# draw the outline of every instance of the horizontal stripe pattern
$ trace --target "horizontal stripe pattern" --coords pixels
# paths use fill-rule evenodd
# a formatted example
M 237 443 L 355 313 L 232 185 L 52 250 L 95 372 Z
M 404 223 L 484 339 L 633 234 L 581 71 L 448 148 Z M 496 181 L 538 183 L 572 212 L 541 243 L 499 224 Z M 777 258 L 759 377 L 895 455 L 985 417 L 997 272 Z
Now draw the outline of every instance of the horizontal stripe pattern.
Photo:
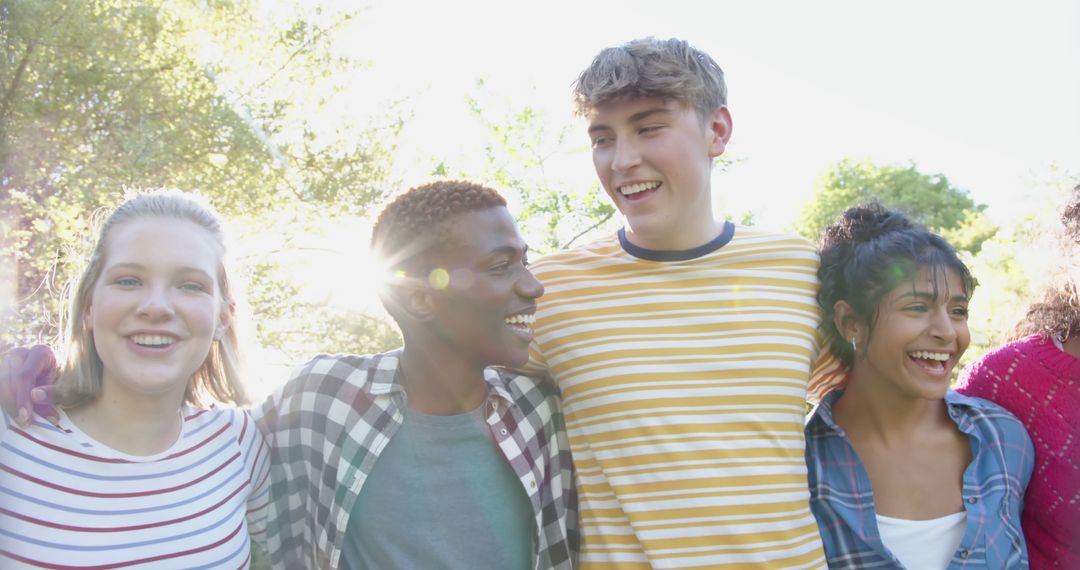
M 0 567 L 7 568 L 246 568 L 249 563 L 251 535 L 261 542 L 265 533 L 269 467 L 268 449 L 248 412 L 229 408 L 185 409 L 182 435 L 167 452 L 147 457 L 131 456 L 108 448 L 83 433 L 62 413 L 59 427 L 38 418 L 28 428 L 17 427 L 6 414 L 0 429 Z
M 560 387 L 579 485 L 583 538 L 583 568 L 821 568 L 825 564 L 816 524 L 809 508 L 803 432 L 807 378 L 815 351 L 819 315 L 815 301 L 817 257 L 812 245 L 799 238 L 738 227 L 730 243 L 694 259 L 662 262 L 637 259 L 624 251 L 616 235 L 576 250 L 551 254 L 532 266 L 546 288 L 534 327 L 536 335 L 528 372 L 548 371 Z

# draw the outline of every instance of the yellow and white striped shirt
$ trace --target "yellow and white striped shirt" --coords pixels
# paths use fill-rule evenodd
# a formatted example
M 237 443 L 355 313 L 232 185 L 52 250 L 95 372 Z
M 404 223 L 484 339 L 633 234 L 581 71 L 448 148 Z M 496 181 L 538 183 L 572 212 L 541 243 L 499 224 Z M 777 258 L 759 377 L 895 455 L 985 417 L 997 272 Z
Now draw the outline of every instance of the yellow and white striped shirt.
M 612 236 L 584 247 L 546 256 L 531 267 L 547 289 L 538 309 L 530 371 L 547 370 L 561 390 L 580 492 L 583 539 L 582 568 L 816 568 L 825 566 L 819 535 L 809 504 L 803 430 L 807 381 L 815 349 L 819 314 L 815 300 L 817 255 L 813 246 L 801 238 L 728 225 L 723 236 L 694 252 L 648 252 Z

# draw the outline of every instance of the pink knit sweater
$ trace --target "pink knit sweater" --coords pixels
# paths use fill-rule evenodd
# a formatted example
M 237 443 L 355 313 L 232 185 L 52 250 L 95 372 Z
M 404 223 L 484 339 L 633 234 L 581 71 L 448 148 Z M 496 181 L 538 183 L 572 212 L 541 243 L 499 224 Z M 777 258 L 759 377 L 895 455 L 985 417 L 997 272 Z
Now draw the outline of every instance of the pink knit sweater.
M 1035 468 L 1026 494 L 1022 523 L 1029 550 L 1030 567 L 1037 570 L 1047 568 L 1080 569 L 1080 360 L 1062 351 L 1050 340 L 1032 336 L 997 348 L 971 364 L 961 372 L 957 387 L 958 392 L 991 400 L 1009 410 L 1023 422 L 1035 445 Z

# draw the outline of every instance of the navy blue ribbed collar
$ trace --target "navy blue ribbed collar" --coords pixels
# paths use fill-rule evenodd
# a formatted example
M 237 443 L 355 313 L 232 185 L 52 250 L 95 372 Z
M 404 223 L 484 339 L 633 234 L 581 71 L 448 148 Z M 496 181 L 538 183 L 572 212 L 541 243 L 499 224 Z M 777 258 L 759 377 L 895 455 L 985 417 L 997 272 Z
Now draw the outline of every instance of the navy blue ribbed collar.
M 722 230 L 717 237 L 702 245 L 688 250 L 667 251 L 646 249 L 632 244 L 626 237 L 624 228 L 618 229 L 618 238 L 623 249 L 632 256 L 645 260 L 667 262 L 692 260 L 710 253 L 726 245 L 734 237 L 735 227 L 731 221 L 725 221 Z

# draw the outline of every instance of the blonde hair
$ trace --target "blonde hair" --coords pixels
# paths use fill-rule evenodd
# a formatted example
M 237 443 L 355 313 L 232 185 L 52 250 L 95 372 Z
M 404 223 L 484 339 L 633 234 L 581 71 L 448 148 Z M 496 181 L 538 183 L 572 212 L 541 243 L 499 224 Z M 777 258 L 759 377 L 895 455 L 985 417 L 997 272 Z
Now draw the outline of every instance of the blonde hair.
M 646 37 L 602 50 L 574 82 L 573 91 L 577 115 L 586 116 L 599 105 L 618 99 L 653 98 L 676 100 L 696 110 L 701 118 L 706 118 L 717 109 L 727 104 L 727 90 L 722 69 L 708 54 L 691 46 L 688 42 L 675 38 L 664 40 Z
M 66 314 L 61 315 L 61 329 L 65 331 L 64 348 L 66 363 L 58 382 L 59 402 L 63 407 L 74 407 L 100 397 L 102 388 L 103 364 L 94 344 L 93 335 L 85 325 L 85 318 L 93 290 L 103 270 L 107 240 L 113 229 L 127 222 L 146 217 L 168 218 L 189 221 L 204 229 L 213 236 L 218 254 L 217 278 L 219 299 L 230 312 L 232 322 L 220 339 L 213 343 L 205 361 L 195 372 L 185 392 L 185 402 L 196 407 L 204 407 L 214 402 L 238 405 L 248 402 L 246 392 L 241 381 L 242 365 L 240 337 L 232 311 L 235 306 L 233 287 L 225 261 L 225 237 L 220 217 L 209 203 L 199 195 L 170 189 L 162 189 L 134 194 L 104 218 L 95 244 L 80 277 L 65 288 L 65 295 L 68 299 Z

